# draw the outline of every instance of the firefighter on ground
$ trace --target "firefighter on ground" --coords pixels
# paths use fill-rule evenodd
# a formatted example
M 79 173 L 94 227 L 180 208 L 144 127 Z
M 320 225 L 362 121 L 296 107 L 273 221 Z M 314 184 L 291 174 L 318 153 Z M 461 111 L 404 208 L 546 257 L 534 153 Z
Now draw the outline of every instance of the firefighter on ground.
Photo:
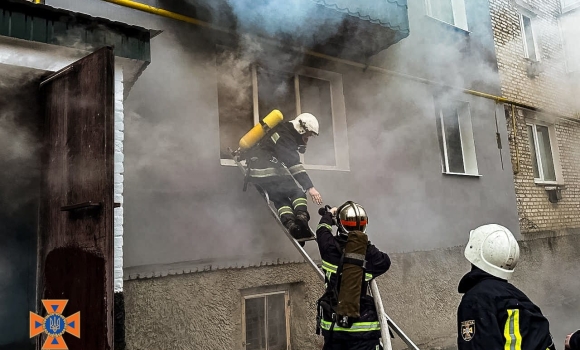
M 507 228 L 497 224 L 487 224 L 472 230 L 463 255 L 471 263 L 472 269 L 459 281 L 458 292 L 464 294 L 457 311 L 458 350 L 516 349 L 521 350 L 555 350 L 549 327 L 549 322 L 543 315 L 540 309 L 520 290 L 508 282 L 518 261 L 520 253 L 518 243 L 511 232 Z
M 577 331 L 566 336 L 565 343 L 565 349 L 568 350 L 580 350 L 580 330 L 577 330 Z
M 319 123 L 315 116 L 309 113 L 303 113 L 290 121 L 281 123 L 268 132 L 260 142 L 256 150 L 249 159 L 249 176 L 251 181 L 260 185 L 269 195 L 277 210 L 281 221 L 295 239 L 311 237 L 311 233 L 308 223 L 310 216 L 307 209 L 307 199 L 304 190 L 310 194 L 312 200 L 318 205 L 322 205 L 322 197 L 314 187 L 312 182 L 300 161 L 300 153 L 305 153 L 307 144 L 310 137 L 319 135 Z M 302 189 L 297 185 L 294 179 L 301 185 Z
M 326 291 L 318 302 L 317 334 L 320 330 L 324 338 L 324 345 L 323 350 L 345 349 L 352 350 L 375 350 L 382 349 L 380 342 L 381 333 L 379 320 L 373 298 L 367 292 L 371 280 L 383 274 L 390 268 L 391 262 L 389 256 L 378 249 L 369 241 L 365 239 L 366 252 L 364 256 L 364 266 L 359 280 L 344 281 L 345 277 L 340 266 L 341 260 L 344 268 L 348 255 L 343 256 L 349 235 L 362 232 L 366 238 L 366 230 L 368 219 L 365 209 L 358 204 L 349 201 L 338 208 L 330 208 L 323 213 L 324 209 L 318 211 L 322 216 L 316 232 L 316 239 L 322 260 L 322 267 L 325 273 L 325 281 Z M 349 324 L 345 327 L 341 327 L 336 315 L 339 296 L 343 297 L 340 291 L 340 286 L 344 286 L 345 290 L 356 290 L 360 296 L 360 317 L 349 320 Z M 333 223 L 338 227 L 337 234 L 333 236 L 332 229 Z M 361 287 L 359 291 L 355 282 Z M 351 288 L 347 289 L 349 282 Z

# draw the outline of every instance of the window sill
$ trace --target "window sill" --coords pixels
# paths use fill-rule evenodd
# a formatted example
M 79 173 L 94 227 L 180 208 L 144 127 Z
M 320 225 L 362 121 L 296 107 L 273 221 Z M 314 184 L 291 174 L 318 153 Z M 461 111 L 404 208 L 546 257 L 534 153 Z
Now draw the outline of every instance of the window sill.
M 343 168 L 335 166 L 312 165 L 311 165 L 305 164 L 304 167 L 307 170 L 320 170 L 341 171 L 348 172 L 351 170 L 348 168 Z M 220 165 L 225 166 L 233 166 L 233 167 L 237 166 L 237 165 L 234 160 L 228 159 L 220 159 Z M 240 163 L 244 166 L 246 166 L 245 160 Z
M 230 159 L 220 159 L 220 165 L 225 166 L 237 166 L 237 165 L 234 160 Z M 242 161 L 241 164 L 245 166 L 245 161 Z
M 480 174 L 472 174 L 462 173 L 446 172 L 442 172 L 443 175 L 460 176 L 473 177 L 477 178 L 483 176 Z
M 469 35 L 471 32 L 469 30 L 462 28 L 436 18 L 429 15 L 424 16 L 435 23 L 437 23 L 442 26 L 453 30 L 459 33 L 464 33 L 462 34 Z
M 534 59 L 527 57 L 523 56 L 524 60 L 530 64 L 538 64 L 542 61 L 539 59 Z
M 550 186 L 555 186 L 562 187 L 566 186 L 561 182 L 555 181 L 546 181 L 535 179 L 534 181 L 537 186 L 547 187 Z

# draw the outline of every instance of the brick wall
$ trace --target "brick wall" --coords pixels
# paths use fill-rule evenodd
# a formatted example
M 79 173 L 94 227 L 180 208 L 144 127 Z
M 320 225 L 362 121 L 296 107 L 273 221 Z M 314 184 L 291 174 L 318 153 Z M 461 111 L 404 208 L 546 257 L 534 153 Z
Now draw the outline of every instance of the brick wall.
M 114 290 L 116 292 L 122 291 L 123 287 L 123 192 L 124 168 L 123 164 L 124 160 L 123 146 L 124 134 L 123 81 L 123 72 L 121 67 L 117 66 L 115 70 L 115 97 L 114 101 L 115 135 L 114 168 L 114 203 L 121 203 L 121 207 L 115 208 L 114 211 Z
M 513 0 L 491 0 L 490 4 L 497 56 L 503 96 L 511 100 L 535 107 L 546 112 L 545 121 L 554 125 L 562 173 L 563 182 L 566 187 L 562 192 L 562 200 L 557 203 L 550 203 L 545 188 L 535 183 L 526 125 L 526 120 L 534 116 L 542 118 L 540 114 L 525 110 L 516 113 L 517 134 L 514 138 L 510 109 L 506 115 L 510 137 L 510 145 L 521 232 L 525 233 L 545 231 L 559 231 L 580 226 L 580 123 L 565 120 L 557 117 L 574 117 L 573 101 L 567 101 L 569 87 L 567 77 L 564 50 L 557 17 L 560 12 L 560 0 L 533 0 L 525 1 L 524 6 L 533 10 L 536 15 L 533 24 L 540 54 L 541 71 L 537 77 L 528 77 L 527 70 L 528 60 L 524 58 L 524 52 L 518 8 Z
M 518 9 L 514 4 L 514 0 L 490 0 L 490 6 L 494 36 L 503 96 L 512 100 L 570 117 L 574 112 L 559 97 L 566 95 L 566 85 L 561 83 L 566 79 L 566 68 L 563 45 L 560 33 L 557 16 L 560 11 L 560 0 L 529 0 L 525 2 L 537 15 L 533 23 L 536 39 L 540 54 L 540 74 L 531 79 L 526 72 L 530 61 L 524 57 L 524 48 Z

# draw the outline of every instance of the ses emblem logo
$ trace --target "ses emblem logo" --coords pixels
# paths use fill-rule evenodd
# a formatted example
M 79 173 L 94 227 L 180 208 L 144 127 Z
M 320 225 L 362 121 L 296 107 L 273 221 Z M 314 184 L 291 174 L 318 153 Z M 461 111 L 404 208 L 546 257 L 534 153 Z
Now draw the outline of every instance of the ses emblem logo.
M 65 318 L 62 314 L 68 300 L 42 300 L 44 307 L 47 312 L 47 316 L 43 318 L 36 313 L 30 312 L 30 338 L 34 337 L 44 332 L 48 336 L 41 349 L 61 349 L 66 350 L 68 348 L 62 336 L 65 333 L 69 333 L 80 339 L 80 311 L 70 316 Z

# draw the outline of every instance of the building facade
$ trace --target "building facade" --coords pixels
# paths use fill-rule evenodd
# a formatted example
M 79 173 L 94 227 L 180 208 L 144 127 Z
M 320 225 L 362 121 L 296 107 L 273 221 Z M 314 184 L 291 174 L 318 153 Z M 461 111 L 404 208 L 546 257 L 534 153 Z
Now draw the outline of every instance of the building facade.
M 251 186 L 243 193 L 241 174 L 228 158 L 227 147 L 235 147 L 240 137 L 271 109 L 279 108 L 288 120 L 301 111 L 312 111 L 321 121 L 321 135 L 311 141 L 303 162 L 327 205 L 339 205 L 350 199 L 362 204 L 370 214 L 369 232 L 371 241 L 393 257 L 392 270 L 378 280 L 387 313 L 421 349 L 452 348 L 456 338 L 455 311 L 461 297 L 456 290 L 457 282 L 470 267 L 461 254 L 472 228 L 492 221 L 509 227 L 519 239 L 523 237 L 521 197 L 510 160 L 515 157 L 510 126 L 513 119 L 504 117 L 507 104 L 496 96 L 512 99 L 505 87 L 505 68 L 497 38 L 498 11 L 486 1 L 382 1 L 368 9 L 344 0 L 265 1 L 263 6 L 248 6 L 236 1 L 131 1 L 45 0 L 46 5 L 82 12 L 161 31 L 151 42 L 151 63 L 125 99 L 123 262 L 126 343 L 127 349 L 319 349 L 322 341 L 315 333 L 315 305 L 323 286 L 286 239 Z M 522 241 L 522 262 L 515 281 L 551 312 L 559 312 L 574 305 L 574 282 L 558 283 L 579 273 L 574 257 L 580 243 L 573 235 Z M 316 207 L 309 202 L 313 228 L 317 222 Z M 317 259 L 317 247 L 310 241 L 305 248 Z M 394 339 L 394 349 L 405 349 L 400 339 Z M 555 337 L 566 333 L 558 328 Z
M 508 126 L 520 225 L 521 230 L 531 236 L 577 233 L 580 222 L 579 172 L 580 168 L 580 123 L 577 98 L 578 88 L 574 72 L 578 63 L 578 56 L 574 53 L 576 40 L 574 33 L 577 16 L 570 3 L 556 1 L 491 1 L 491 9 L 503 96 L 511 100 L 526 105 L 530 108 L 506 108 L 506 119 Z

